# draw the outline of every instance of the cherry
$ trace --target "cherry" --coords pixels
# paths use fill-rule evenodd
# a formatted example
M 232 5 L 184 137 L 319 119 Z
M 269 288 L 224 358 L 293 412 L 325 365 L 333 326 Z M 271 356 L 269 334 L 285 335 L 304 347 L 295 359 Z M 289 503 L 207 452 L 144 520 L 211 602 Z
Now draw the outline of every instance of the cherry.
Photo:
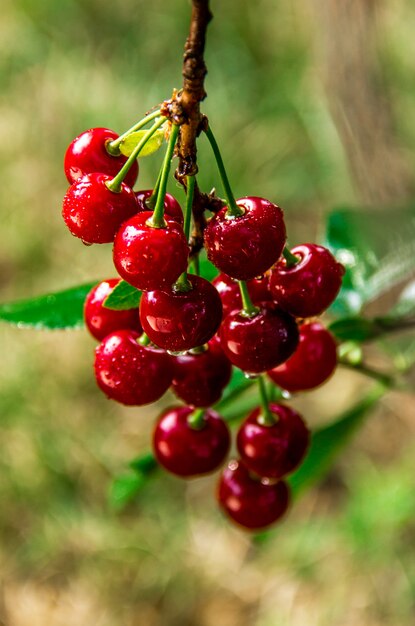
M 225 207 L 212 217 L 205 231 L 205 244 L 209 260 L 226 275 L 242 280 L 252 279 L 265 273 L 280 257 L 286 241 L 286 233 L 282 210 L 276 205 L 265 199 L 257 197 L 246 197 L 239 199 L 236 203 L 245 212 L 240 216 L 233 216 L 226 214 L 229 208 Z
M 220 332 L 221 345 L 225 354 L 233 364 L 248 373 L 259 373 L 275 367 L 288 359 L 296 349 L 298 342 L 298 330 L 294 318 L 280 309 L 273 303 L 263 303 L 257 314 L 248 318 L 243 312 L 233 311 L 223 321 Z M 275 364 L 270 366 L 270 362 Z
M 102 281 L 89 292 L 85 301 L 84 310 L 85 323 L 92 336 L 101 341 L 105 337 L 113 331 L 124 329 L 131 329 L 141 334 L 142 330 L 139 318 L 139 313 L 138 308 L 123 310 L 114 310 L 104 307 L 103 303 L 113 290 L 119 284 L 120 280 L 116 278 Z
M 241 426 L 237 436 L 237 446 L 242 459 L 249 470 L 261 476 L 271 478 L 281 478 L 294 470 L 300 463 L 304 457 L 309 443 L 309 432 L 301 416 L 294 410 L 284 405 L 272 403 L 268 406 L 271 414 L 277 420 L 271 425 L 266 424 L 262 419 L 260 407 L 256 408 L 247 418 Z
M 153 449 L 158 462 L 167 470 L 181 477 L 190 477 L 213 472 L 222 464 L 228 452 L 230 445 L 230 434 L 227 425 L 215 411 L 208 409 L 204 412 L 201 426 L 193 427 L 188 421 L 194 410 L 190 407 L 175 407 L 166 410 L 160 417 L 156 425 L 153 438 Z
M 167 390 L 171 383 L 172 377 L 172 367 L 171 358 L 163 351 L 150 345 L 145 346 L 138 343 L 139 334 L 133 331 L 125 330 L 119 330 L 108 335 L 96 349 L 95 354 L 95 374 L 98 386 L 108 397 L 126 405 L 144 405 L 158 400 Z
M 223 312 L 224 317 L 231 312 L 242 308 L 242 301 L 238 282 L 225 274 L 221 273 L 211 282 L 218 291 L 222 300 Z M 254 304 L 259 304 L 260 302 L 272 300 L 272 296 L 268 288 L 268 277 L 266 276 L 259 279 L 254 279 L 247 281 L 247 285 L 250 296 Z
M 165 215 L 173 219 L 180 224 L 183 225 L 184 221 L 183 213 L 179 203 L 170 193 L 166 193 L 164 203 L 164 207 Z M 139 207 L 139 211 L 147 211 L 151 209 L 146 205 L 146 201 L 152 194 L 154 190 L 149 190 L 143 190 L 135 192 L 138 201 Z
M 166 227 L 158 228 L 149 225 L 152 215 L 152 211 L 145 211 L 136 215 L 124 223 L 119 230 L 114 241 L 113 258 L 116 269 L 122 278 L 138 289 L 152 291 L 170 287 L 187 268 L 189 248 L 181 226 L 173 218 L 165 217 Z
M 302 324 L 299 329 L 300 335 L 298 347 L 292 356 L 284 363 L 268 372 L 271 379 L 280 387 L 290 392 L 310 390 L 324 383 L 333 373 L 336 367 L 337 361 L 336 342 L 330 332 L 317 322 Z
M 283 516 L 289 506 L 289 490 L 285 482 L 271 482 L 267 479 L 252 476 L 246 466 L 241 461 L 231 460 L 224 470 L 219 482 L 218 493 L 218 502 L 227 515 L 234 521 L 245 528 L 253 530 L 264 528 L 275 522 Z
M 174 368 L 172 387 L 176 395 L 187 404 L 196 407 L 207 407 L 212 405 L 220 399 L 223 390 L 230 380 L 232 366 L 216 342 L 211 340 L 205 350 L 195 353 L 189 353 L 176 357 L 173 364 Z
M 334 257 L 327 248 L 319 245 L 307 243 L 298 246 L 292 249 L 291 253 L 299 258 L 298 264 L 287 266 L 286 259 L 281 259 L 271 272 L 270 281 L 270 289 L 275 299 L 282 308 L 296 317 L 305 318 L 320 315 L 334 300 L 340 289 L 344 268 Z
M 153 343 L 160 347 L 173 352 L 185 351 L 202 345 L 210 340 L 219 328 L 222 316 L 222 306 L 218 292 L 209 281 L 195 275 L 188 275 L 188 279 L 192 288 L 188 291 L 171 290 L 157 290 L 143 293 L 140 304 L 140 318 L 143 329 Z
M 73 140 L 67 149 L 64 160 L 64 170 L 69 183 L 73 183 L 84 175 L 96 172 L 100 172 L 106 174 L 112 178 L 116 175 L 126 162 L 127 158 L 124 155 L 114 156 L 108 152 L 106 145 L 110 142 L 118 138 L 118 136 L 114 131 L 104 128 L 92 128 L 82 133 Z M 129 187 L 133 187 L 138 176 L 138 163 L 134 162 L 125 178 L 125 182 Z
M 70 186 L 64 197 L 62 215 L 71 233 L 88 244 L 97 243 L 109 243 L 113 241 L 116 233 L 122 223 L 131 217 L 137 212 L 138 206 L 134 192 L 124 182 L 119 193 L 115 193 L 107 188 L 106 183 L 112 180 L 109 175 L 98 173 L 91 173 L 80 178 Z

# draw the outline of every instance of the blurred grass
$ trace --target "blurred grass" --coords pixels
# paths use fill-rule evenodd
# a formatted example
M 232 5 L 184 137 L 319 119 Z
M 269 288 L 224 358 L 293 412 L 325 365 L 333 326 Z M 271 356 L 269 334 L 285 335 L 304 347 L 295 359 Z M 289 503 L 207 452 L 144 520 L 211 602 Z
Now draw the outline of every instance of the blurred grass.
M 263 548 L 225 522 L 214 507 L 211 478 L 185 484 L 163 475 L 146 485 L 138 503 L 117 517 L 107 509 L 106 496 L 109 480 L 132 457 L 147 448 L 151 425 L 158 408 L 128 409 L 110 403 L 96 391 L 91 370 L 93 342 L 84 332 L 39 334 L 1 326 L 0 333 L 2 351 L 0 417 L 0 492 L 3 498 L 0 519 L 0 623 L 10 626 L 42 625 L 221 626 L 408 626 L 413 623 L 415 583 L 414 571 L 413 406 L 408 398 L 393 395 L 380 409 L 322 487 L 306 496 Z M 0 248 L 1 300 L 15 299 L 113 275 L 110 246 L 84 247 L 67 233 L 60 216 L 61 197 L 67 187 L 61 167 L 65 148 L 74 135 L 91 126 L 105 125 L 121 132 L 180 84 L 181 56 L 188 23 L 189 3 L 183 0 L 168 4 L 160 0 L 105 3 L 94 0 L 3 0 L 0 28 L 0 209 L 2 217 L 2 244 Z M 328 111 L 313 54 L 313 28 L 308 10 L 298 4 L 267 0 L 211 3 L 215 17 L 209 31 L 206 113 L 220 142 L 236 195 L 264 195 L 285 207 L 292 242 L 315 237 L 323 213 L 334 205 L 356 201 L 342 146 Z M 415 140 L 413 30 L 414 7 L 401 0 L 384 9 L 381 56 L 397 119 L 396 132 L 408 154 Z M 326 421 L 353 400 L 362 382 L 349 374 L 338 374 L 326 388 L 297 401 L 311 425 Z M 207 189 L 219 184 L 216 169 L 205 142 L 200 141 L 201 185 Z M 141 185 L 146 188 L 154 181 L 161 155 L 141 162 Z

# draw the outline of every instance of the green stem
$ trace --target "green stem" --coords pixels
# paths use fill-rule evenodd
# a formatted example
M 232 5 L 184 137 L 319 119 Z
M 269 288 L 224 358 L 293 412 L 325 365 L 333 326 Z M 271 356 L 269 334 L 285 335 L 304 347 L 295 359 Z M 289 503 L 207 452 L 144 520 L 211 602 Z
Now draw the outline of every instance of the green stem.
M 205 132 L 213 151 L 216 160 L 228 205 L 226 216 L 238 217 L 244 214 L 244 210 L 237 205 L 233 194 L 220 152 L 218 145 L 209 125 Z
M 191 260 L 191 266 L 194 274 L 198 276 L 200 276 L 200 264 L 199 253 L 195 254 Z
M 155 186 L 154 187 L 152 193 L 147 199 L 145 202 L 146 207 L 150 210 L 153 211 L 155 207 L 159 190 L 162 172 L 162 168 L 161 168 L 158 175 Z
M 277 420 L 272 413 L 269 407 L 269 403 L 267 391 L 264 376 L 260 375 L 258 378 L 259 393 L 260 395 L 262 412 L 261 413 L 260 423 L 266 426 L 271 426 L 275 424 Z
M 160 180 L 160 185 L 158 191 L 157 199 L 152 218 L 148 221 L 148 225 L 155 228 L 161 228 L 165 227 L 164 212 L 164 204 L 167 186 L 167 183 L 171 165 L 173 154 L 179 131 L 179 126 L 174 124 L 173 123 L 171 130 L 170 136 L 162 168 Z
M 259 312 L 259 308 L 254 305 L 251 299 L 248 289 L 246 281 L 238 281 L 242 300 L 243 307 L 242 310 L 242 314 L 247 317 L 254 317 Z
M 155 132 L 167 119 L 163 117 L 154 124 L 146 133 L 137 145 L 124 165 L 115 177 L 110 181 L 106 185 L 109 190 L 115 193 L 120 193 L 122 183 L 123 182 L 131 167 L 136 160 L 141 150 Z
M 185 209 L 183 230 L 186 240 L 189 241 L 190 235 L 190 229 L 192 213 L 193 201 L 194 196 L 195 180 L 196 182 L 195 176 L 187 176 L 187 189 Z
M 173 286 L 173 291 L 176 292 L 182 292 L 184 293 L 192 290 L 192 285 L 188 278 L 187 273 L 188 272 L 183 272 L 179 277 L 176 282 Z
M 345 360 L 339 360 L 339 364 L 350 369 L 360 373 L 381 383 L 386 387 L 390 389 L 397 387 L 397 382 L 394 377 L 390 375 L 373 369 L 366 365 L 362 363 L 352 363 Z
M 160 108 L 158 110 L 146 116 L 141 120 L 121 135 L 116 139 L 112 141 L 107 144 L 106 148 L 109 153 L 114 156 L 118 156 L 120 153 L 119 147 L 123 140 L 129 135 L 145 126 L 146 124 L 160 116 Z
M 205 413 L 205 408 L 198 408 L 193 411 L 187 418 L 187 422 L 190 427 L 195 430 L 201 430 L 205 425 L 205 421 L 204 417 Z
M 142 333 L 142 335 L 137 339 L 137 343 L 140 345 L 145 347 L 146 346 L 150 344 L 150 340 L 146 333 Z
M 286 261 L 286 266 L 288 267 L 292 267 L 297 264 L 300 260 L 300 258 L 295 255 L 291 252 L 287 246 L 285 246 L 283 250 L 283 255 Z

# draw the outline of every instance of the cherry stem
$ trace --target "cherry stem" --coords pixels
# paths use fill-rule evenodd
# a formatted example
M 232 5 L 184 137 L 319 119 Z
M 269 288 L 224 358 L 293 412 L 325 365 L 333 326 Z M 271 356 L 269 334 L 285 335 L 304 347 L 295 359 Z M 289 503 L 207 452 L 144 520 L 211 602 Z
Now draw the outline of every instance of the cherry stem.
M 269 402 L 264 376 L 260 375 L 257 380 L 258 380 L 259 393 L 261 401 L 261 409 L 262 407 L 261 415 L 259 419 L 261 424 L 265 426 L 273 426 L 277 421 L 274 416 L 269 407 Z
M 300 260 L 300 258 L 295 255 L 291 252 L 287 246 L 285 246 L 283 250 L 283 255 L 286 261 L 286 266 L 288 267 L 292 267 L 296 265 Z
M 235 217 L 239 217 L 244 214 L 244 210 L 238 206 L 230 186 L 229 180 L 224 165 L 218 145 L 209 125 L 205 131 L 205 132 L 213 151 L 216 160 L 228 205 L 226 213 L 227 216 Z
M 120 153 L 119 146 L 128 135 L 140 129 L 146 125 L 146 124 L 160 116 L 160 109 L 146 116 L 125 132 L 116 139 L 110 142 L 106 146 L 108 153 L 114 156 L 119 156 Z
M 187 418 L 187 422 L 190 427 L 195 430 L 201 430 L 205 425 L 205 420 L 204 418 L 206 410 L 203 408 L 198 408 L 193 411 Z
M 150 339 L 147 335 L 146 333 L 142 333 L 142 335 L 137 339 L 137 343 L 142 346 L 148 346 L 150 343 Z
M 184 218 L 184 224 L 183 228 L 186 241 L 189 241 L 192 212 L 194 194 L 195 184 L 195 176 L 187 176 L 187 183 L 185 211 Z
M 180 292 L 185 293 L 191 291 L 193 288 L 192 283 L 189 281 L 188 277 L 187 272 L 183 272 L 176 281 L 173 286 L 173 291 L 176 292 Z
M 107 188 L 114 193 L 119 193 L 121 189 L 121 186 L 131 167 L 136 160 L 141 150 L 158 128 L 167 120 L 163 117 L 156 122 L 146 133 L 137 145 L 122 168 L 114 178 L 106 184 Z
M 166 226 L 166 223 L 164 219 L 164 205 L 167 187 L 167 183 L 171 165 L 173 154 L 179 131 L 179 125 L 172 124 L 169 140 L 162 167 L 159 187 L 157 195 L 157 199 L 153 214 L 153 216 L 147 222 L 149 226 L 156 228 L 162 228 Z
M 242 314 L 247 317 L 253 317 L 258 314 L 259 308 L 254 305 L 251 299 L 246 281 L 242 281 L 238 281 L 243 306 L 242 310 Z
M 148 209 L 152 211 L 154 210 L 156 203 L 159 189 L 160 185 L 162 170 L 160 170 L 154 187 L 151 195 L 145 200 L 145 204 Z

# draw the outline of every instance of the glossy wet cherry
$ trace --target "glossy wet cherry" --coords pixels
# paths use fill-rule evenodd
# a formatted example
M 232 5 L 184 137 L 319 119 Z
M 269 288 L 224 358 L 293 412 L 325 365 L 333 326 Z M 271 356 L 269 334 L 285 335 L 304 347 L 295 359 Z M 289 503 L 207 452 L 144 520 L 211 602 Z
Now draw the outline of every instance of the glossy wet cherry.
M 301 325 L 299 329 L 300 333 L 299 344 L 293 355 L 284 363 L 268 372 L 271 379 L 280 387 L 290 392 L 295 392 L 313 389 L 324 383 L 333 373 L 337 364 L 337 358 L 336 343 L 331 333 L 318 322 L 313 322 Z
M 176 221 L 183 226 L 184 219 L 182 210 L 178 202 L 175 197 L 168 193 L 166 193 L 164 201 L 164 214 L 168 216 Z M 139 207 L 139 211 L 142 212 L 154 209 L 154 207 L 147 206 L 146 201 L 150 198 L 153 193 L 153 190 L 142 190 L 135 192 L 137 199 Z
M 309 444 L 309 432 L 302 418 L 299 413 L 287 406 L 270 402 L 269 408 L 271 416 L 275 419 L 275 424 L 269 425 L 264 423 L 261 407 L 257 407 L 245 420 L 238 431 L 237 440 L 237 446 L 241 457 L 248 469 L 263 477 L 276 478 L 281 478 L 292 472 L 301 462 L 304 457 Z
M 212 472 L 223 463 L 230 446 L 230 435 L 228 427 L 221 417 L 213 409 L 208 409 L 204 412 L 199 424 L 195 428 L 188 422 L 193 412 L 192 407 L 175 407 L 166 410 L 159 418 L 154 431 L 153 442 L 154 453 L 159 463 L 170 472 L 183 477 L 195 476 Z
M 257 197 L 245 197 L 236 201 L 237 205 L 243 210 L 243 214 L 239 216 L 229 216 L 227 206 L 218 212 L 210 221 L 205 231 L 205 244 L 209 260 L 222 272 L 234 278 L 242 280 L 252 279 L 265 273 L 280 257 L 286 241 L 286 233 L 282 210 L 276 205 L 265 199 Z
M 289 489 L 284 481 L 275 482 L 252 475 L 242 461 L 231 460 L 222 473 L 219 483 L 217 495 L 219 504 L 225 513 L 236 523 L 248 529 L 253 530 L 264 528 L 274 523 L 284 515 L 289 505 Z
M 172 366 L 170 356 L 165 352 L 150 345 L 145 346 L 138 343 L 139 334 L 133 331 L 121 330 L 109 334 L 95 350 L 95 374 L 98 385 L 108 397 L 126 405 L 144 405 L 158 400 L 167 390 L 171 383 L 172 377 Z
M 138 204 L 134 193 L 128 186 L 123 183 L 118 193 L 109 190 L 105 184 L 112 180 L 110 176 L 99 173 L 91 173 L 80 178 L 70 187 L 64 197 L 62 213 L 64 220 L 72 234 L 86 243 L 109 243 L 114 241 L 115 234 L 123 222 L 137 213 Z
M 122 155 L 115 156 L 109 153 L 107 149 L 108 142 L 114 141 L 119 136 L 113 131 L 106 128 L 92 128 L 82 133 L 73 140 L 66 151 L 64 162 L 64 168 L 67 179 L 71 184 L 86 174 L 97 172 L 109 175 L 111 178 L 115 176 L 126 162 L 127 158 Z M 125 178 L 125 182 L 129 187 L 133 187 L 138 177 L 138 163 L 134 162 Z
M 92 336 L 99 340 L 101 340 L 113 331 L 124 329 L 130 329 L 140 333 L 142 332 L 139 316 L 139 312 L 138 308 L 123 310 L 115 310 L 104 307 L 103 304 L 105 300 L 119 283 L 120 279 L 116 278 L 102 281 L 93 288 L 89 293 L 85 301 L 84 310 L 84 316 L 86 325 Z

